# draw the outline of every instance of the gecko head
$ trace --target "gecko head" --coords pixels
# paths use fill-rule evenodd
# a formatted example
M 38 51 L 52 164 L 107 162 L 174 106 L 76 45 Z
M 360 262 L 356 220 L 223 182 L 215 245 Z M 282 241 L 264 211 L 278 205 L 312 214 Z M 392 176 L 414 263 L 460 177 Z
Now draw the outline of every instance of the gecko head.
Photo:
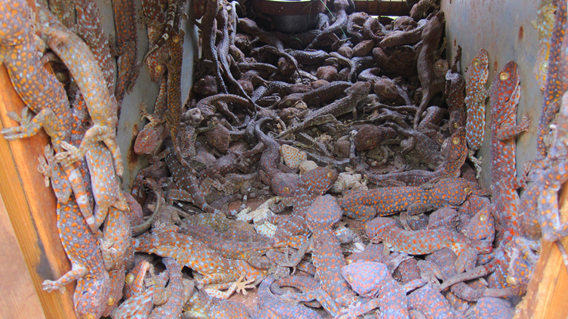
M 543 64 L 542 62 L 539 68 L 540 72 L 544 73 L 542 74 L 547 74 L 548 72 L 549 65 L 548 61 L 544 61 Z
M 134 274 L 130 273 L 125 276 L 125 282 L 126 284 L 130 284 L 134 281 L 135 277 Z

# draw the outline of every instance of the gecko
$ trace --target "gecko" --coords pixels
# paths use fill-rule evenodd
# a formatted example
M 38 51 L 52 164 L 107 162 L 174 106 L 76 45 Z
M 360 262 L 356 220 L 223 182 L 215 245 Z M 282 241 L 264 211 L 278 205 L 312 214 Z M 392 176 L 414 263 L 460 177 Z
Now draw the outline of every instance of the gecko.
M 489 94 L 486 88 L 489 72 L 488 68 L 489 64 L 488 54 L 486 50 L 480 49 L 469 65 L 465 75 L 466 85 L 466 95 L 465 100 L 467 111 L 466 132 L 467 144 L 469 148 L 468 158 L 475 166 L 478 179 L 481 173 L 481 165 L 482 157 L 476 158 L 474 154 L 481 146 L 483 142 L 485 133 L 485 101 Z
M 56 160 L 66 165 L 70 164 L 85 156 L 88 146 L 98 141 L 103 141 L 110 150 L 112 154 L 117 175 L 122 176 L 124 170 L 121 153 L 116 140 L 117 104 L 113 96 L 110 96 L 106 87 L 103 73 L 87 45 L 76 35 L 68 30 L 45 8 L 40 5 L 38 14 L 41 23 L 40 30 L 43 36 L 47 38 L 47 42 L 52 49 L 64 62 L 70 70 L 83 94 L 89 113 L 93 122 L 93 126 L 87 130 L 78 148 L 66 142 L 62 142 L 62 147 L 67 151 L 56 154 Z

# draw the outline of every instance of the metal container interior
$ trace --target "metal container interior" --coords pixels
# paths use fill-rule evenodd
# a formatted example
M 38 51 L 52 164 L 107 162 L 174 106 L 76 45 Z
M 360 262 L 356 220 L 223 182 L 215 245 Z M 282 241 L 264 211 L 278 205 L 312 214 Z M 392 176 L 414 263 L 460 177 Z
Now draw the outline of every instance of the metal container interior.
M 318 14 L 324 12 L 326 5 L 326 0 L 292 0 L 288 1 L 284 0 L 253 0 L 253 6 L 258 12 L 266 15 L 272 19 L 275 29 L 282 32 L 290 32 L 288 33 L 302 32 L 314 28 L 318 20 Z

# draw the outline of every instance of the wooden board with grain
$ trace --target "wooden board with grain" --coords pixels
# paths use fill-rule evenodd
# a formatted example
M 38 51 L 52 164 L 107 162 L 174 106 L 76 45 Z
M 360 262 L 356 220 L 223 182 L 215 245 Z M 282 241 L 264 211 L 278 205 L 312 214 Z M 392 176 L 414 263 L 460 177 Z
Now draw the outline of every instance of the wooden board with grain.
M 560 253 L 556 244 L 541 240 L 541 254 L 533 272 L 533 276 L 529 284 L 528 291 L 522 302 L 517 306 L 515 319 L 527 318 L 540 319 L 563 319 L 568 318 L 568 304 L 566 301 L 566 296 L 568 292 L 568 270 L 563 261 Z M 560 195 L 561 219 L 565 223 L 568 219 L 568 188 L 565 183 Z M 564 247 L 568 248 L 568 238 L 565 238 L 560 241 Z
M 32 281 L 46 317 L 55 319 L 62 318 L 75 318 L 72 300 L 72 296 L 74 289 L 74 283 L 68 286 L 65 293 L 47 293 L 41 289 L 41 283 L 46 279 L 57 279 L 68 271 L 70 267 L 59 238 L 56 226 L 55 197 L 52 190 L 44 186 L 44 177 L 37 170 L 38 156 L 43 154 L 45 145 L 49 142 L 47 135 L 42 131 L 38 135 L 27 139 L 10 141 L 0 137 L 0 193 L 3 199 L 23 257 Z M 13 88 L 5 66 L 0 65 L 0 129 L 18 125 L 7 117 L 7 112 L 12 111 L 20 114 L 23 107 L 23 103 Z M 7 277 L 12 285 L 17 285 L 15 278 Z

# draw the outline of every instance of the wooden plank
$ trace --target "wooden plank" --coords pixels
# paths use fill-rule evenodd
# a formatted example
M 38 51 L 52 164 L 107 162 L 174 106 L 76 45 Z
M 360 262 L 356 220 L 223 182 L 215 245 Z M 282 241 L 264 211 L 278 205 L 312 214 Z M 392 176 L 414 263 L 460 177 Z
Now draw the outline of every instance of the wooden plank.
M 0 253 L 6 262 L 0 263 L 0 277 L 4 279 L 0 281 L 0 289 L 3 293 L 0 296 L 0 318 L 31 318 L 44 319 L 45 317 L 41 304 L 35 290 L 30 274 L 22 269 L 27 269 L 25 262 L 17 242 L 17 240 L 1 195 L 0 196 L 0 243 Z
M 36 136 L 22 140 L 8 141 L 0 136 L 0 192 L 2 196 L 19 245 L 27 267 L 45 314 L 47 318 L 75 318 L 72 299 L 75 283 L 69 285 L 63 294 L 57 292 L 49 293 L 42 290 L 41 284 L 44 279 L 57 279 L 69 270 L 70 266 L 60 242 L 56 227 L 55 198 L 52 190 L 44 186 L 44 178 L 37 170 L 38 156 L 43 154 L 45 145 L 50 141 L 43 131 Z M 20 115 L 23 103 L 13 88 L 6 69 L 3 64 L 0 68 L 0 129 L 4 127 L 11 127 L 18 124 L 7 117 L 7 112 L 14 111 Z
M 563 319 L 568 318 L 568 304 L 566 301 L 566 294 L 568 291 L 568 271 L 563 261 L 560 253 L 556 244 L 541 240 L 541 253 L 528 287 L 528 291 L 522 302 L 517 307 L 515 318 L 552 319 Z M 559 201 L 561 204 L 561 218 L 564 223 L 568 220 L 568 188 L 565 184 L 561 192 Z M 560 241 L 568 249 L 568 238 L 565 238 Z

